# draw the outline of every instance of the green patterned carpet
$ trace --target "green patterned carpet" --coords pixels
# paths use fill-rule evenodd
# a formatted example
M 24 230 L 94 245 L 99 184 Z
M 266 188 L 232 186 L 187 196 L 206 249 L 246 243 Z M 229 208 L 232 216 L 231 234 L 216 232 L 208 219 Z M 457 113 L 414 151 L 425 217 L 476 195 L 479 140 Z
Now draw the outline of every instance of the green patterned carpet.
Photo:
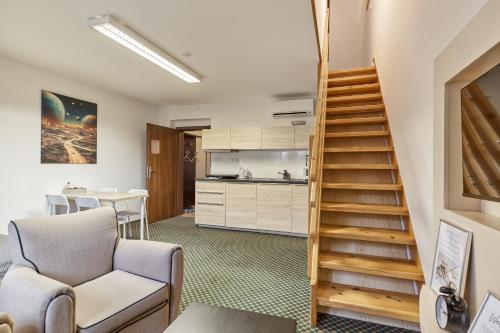
M 317 329 L 309 329 L 309 284 L 306 274 L 306 240 L 302 238 L 247 232 L 233 231 L 196 227 L 193 218 L 177 217 L 150 225 L 151 239 L 157 241 L 177 243 L 183 246 L 185 257 L 185 275 L 181 311 L 194 301 L 297 319 L 298 332 L 407 332 L 400 329 L 340 317 L 324 315 L 319 317 Z M 0 270 L 4 270 L 9 265 L 8 260 L 0 251 Z M 138 224 L 134 222 L 132 230 L 133 239 L 138 237 Z M 4 239 L 0 238 L 0 249 Z M 0 278 L 4 273 L 0 271 Z

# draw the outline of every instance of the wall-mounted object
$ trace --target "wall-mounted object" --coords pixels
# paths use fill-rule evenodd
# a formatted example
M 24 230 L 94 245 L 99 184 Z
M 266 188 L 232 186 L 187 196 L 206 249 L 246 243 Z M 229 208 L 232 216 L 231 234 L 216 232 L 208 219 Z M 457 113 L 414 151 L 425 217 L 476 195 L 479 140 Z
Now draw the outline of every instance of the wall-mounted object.
M 66 96 L 43 90 L 41 96 L 41 164 L 97 164 L 97 104 Z
M 466 86 L 461 91 L 462 142 L 463 190 L 463 196 L 500 202 L 500 75 L 500 63 L 498 65 Z
M 451 287 L 456 290 L 456 294 L 462 297 L 464 296 L 465 281 L 468 267 L 472 237 L 472 233 L 441 219 L 438 233 L 432 274 L 431 279 L 431 288 L 438 294 L 441 287 L 446 286 Z
M 272 114 L 273 118 L 288 118 L 307 117 L 311 117 L 315 114 L 313 113 L 314 107 L 313 99 L 300 99 L 296 100 L 277 101 L 270 104 L 270 110 Z

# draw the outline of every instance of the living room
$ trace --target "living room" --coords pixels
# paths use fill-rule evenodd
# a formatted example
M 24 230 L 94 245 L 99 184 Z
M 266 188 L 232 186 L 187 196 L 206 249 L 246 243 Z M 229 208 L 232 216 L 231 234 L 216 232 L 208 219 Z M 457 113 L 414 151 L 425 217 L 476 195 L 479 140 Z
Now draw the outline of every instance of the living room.
M 0 1 L 0 152 L 0 332 L 427 332 L 489 332 L 486 318 L 500 305 L 497 268 L 491 268 L 500 233 L 498 129 L 500 125 L 495 71 L 500 61 L 499 1 L 409 1 L 405 5 L 394 0 L 228 1 L 209 2 L 107 1 Z M 457 273 L 442 274 L 443 280 L 460 279 L 446 294 L 435 284 L 437 261 L 447 273 L 447 257 L 440 250 L 446 234 L 464 252 L 462 266 L 455 267 Z M 466 317 L 456 328 L 443 324 L 437 304 Z

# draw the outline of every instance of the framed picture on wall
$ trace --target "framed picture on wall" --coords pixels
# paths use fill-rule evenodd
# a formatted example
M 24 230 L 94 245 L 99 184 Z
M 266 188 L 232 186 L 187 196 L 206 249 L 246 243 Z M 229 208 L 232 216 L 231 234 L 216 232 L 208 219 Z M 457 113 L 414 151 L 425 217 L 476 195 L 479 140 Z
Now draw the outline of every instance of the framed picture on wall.
M 469 329 L 468 333 L 500 333 L 500 298 L 496 295 L 489 291 L 485 297 L 478 312 L 471 325 Z
M 97 104 L 43 90 L 41 93 L 41 164 L 97 164 Z
M 439 293 L 439 288 L 443 286 L 450 286 L 456 290 L 456 294 L 463 297 L 471 247 L 472 233 L 446 221 L 441 219 L 438 233 L 434 258 L 433 269 L 431 279 L 431 287 L 435 292 Z

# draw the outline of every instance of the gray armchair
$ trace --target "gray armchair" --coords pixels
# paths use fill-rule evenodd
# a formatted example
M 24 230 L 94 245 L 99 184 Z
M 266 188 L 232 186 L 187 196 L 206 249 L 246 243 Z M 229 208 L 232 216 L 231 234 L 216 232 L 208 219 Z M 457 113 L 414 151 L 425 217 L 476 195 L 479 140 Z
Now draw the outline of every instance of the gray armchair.
M 183 278 L 183 253 L 181 247 L 177 245 L 157 242 L 119 239 L 115 209 L 107 207 L 74 214 L 20 220 L 9 223 L 9 245 L 13 261 L 13 265 L 6 274 L 0 288 L 0 312 L 7 312 L 15 321 L 15 333 L 42 332 L 48 333 L 85 332 L 162 332 L 176 317 L 180 302 Z

